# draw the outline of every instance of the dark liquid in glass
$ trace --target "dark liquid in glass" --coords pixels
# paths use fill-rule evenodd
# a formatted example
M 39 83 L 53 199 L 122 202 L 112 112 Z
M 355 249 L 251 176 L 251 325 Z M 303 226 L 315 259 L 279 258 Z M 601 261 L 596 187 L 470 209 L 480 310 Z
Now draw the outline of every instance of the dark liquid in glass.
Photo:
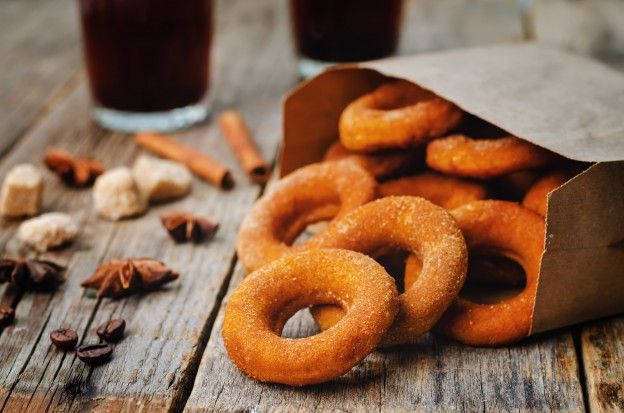
M 397 43 L 401 16 L 402 0 L 291 0 L 291 15 L 296 44 L 301 54 L 312 59 L 330 62 L 344 62 L 368 60 L 384 57 L 394 53 Z
M 209 52 L 212 28 L 212 0 L 185 0 L 181 1 L 161 0 L 79 0 L 85 53 L 92 94 L 97 103 L 104 107 L 129 112 L 148 112 L 165 111 L 198 103 L 207 92 L 209 77 Z

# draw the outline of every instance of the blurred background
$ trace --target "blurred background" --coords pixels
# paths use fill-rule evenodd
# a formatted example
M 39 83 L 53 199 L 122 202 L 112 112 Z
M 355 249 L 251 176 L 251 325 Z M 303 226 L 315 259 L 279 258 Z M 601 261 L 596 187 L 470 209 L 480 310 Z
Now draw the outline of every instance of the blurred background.
M 624 0 L 405 0 L 403 10 L 398 49 L 397 54 L 408 54 L 495 43 L 534 40 L 583 54 L 594 56 L 618 68 L 624 68 Z M 83 65 L 79 24 L 79 0 L 0 0 L 0 74 L 0 136 L 24 126 L 20 124 L 40 106 L 40 101 L 82 73 Z M 215 65 L 215 61 L 230 61 L 227 71 L 236 71 L 236 57 L 245 51 L 247 39 L 239 37 L 240 47 L 224 49 L 219 44 L 220 33 L 230 25 L 244 25 L 257 27 L 259 34 L 266 25 L 289 28 L 288 0 L 261 0 L 247 13 L 238 14 L 237 21 L 228 21 L 227 16 L 232 14 L 222 11 L 232 7 L 243 7 L 240 2 L 229 0 L 216 0 L 214 4 L 214 34 L 211 60 L 213 88 L 217 85 L 223 65 Z M 278 64 L 296 66 L 294 41 L 272 38 L 268 41 L 284 43 L 292 54 L 293 59 L 286 59 Z M 292 38 L 292 31 L 279 29 L 276 35 Z M 102 67 L 106 70 L 106 61 Z

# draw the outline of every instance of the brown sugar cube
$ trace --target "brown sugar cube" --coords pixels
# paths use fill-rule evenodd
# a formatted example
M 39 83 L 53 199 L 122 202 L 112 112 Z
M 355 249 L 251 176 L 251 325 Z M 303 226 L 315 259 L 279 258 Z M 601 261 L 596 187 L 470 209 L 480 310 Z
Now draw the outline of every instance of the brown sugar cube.
M 78 232 L 78 226 L 68 214 L 57 212 L 49 212 L 23 222 L 18 229 L 18 236 L 23 243 L 30 246 L 40 252 L 44 252 L 67 243 L 74 239 Z
M 181 197 L 185 195 L 189 192 L 191 186 L 192 178 L 191 174 L 187 167 L 177 162 L 142 155 L 138 157 L 133 166 L 133 172 L 136 183 L 144 197 L 151 201 L 169 200 Z
M 147 207 L 147 203 L 140 191 L 135 181 L 131 170 L 126 167 L 117 167 L 106 172 L 97 178 L 93 190 L 93 196 L 95 208 L 98 213 L 105 218 L 115 221 L 143 213 Z
M 41 172 L 34 166 L 30 164 L 19 164 L 12 168 L 5 177 L 0 195 L 0 215 L 7 217 L 19 217 L 36 215 L 40 209 L 44 184 Z

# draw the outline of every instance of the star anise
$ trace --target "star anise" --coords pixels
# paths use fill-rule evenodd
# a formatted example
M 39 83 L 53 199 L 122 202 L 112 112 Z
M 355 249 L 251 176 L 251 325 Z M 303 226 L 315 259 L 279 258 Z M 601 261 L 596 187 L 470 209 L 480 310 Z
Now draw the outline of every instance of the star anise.
M 63 273 L 65 268 L 51 261 L 20 258 L 13 259 L 9 258 L 0 259 L 0 283 L 7 282 L 12 283 L 20 287 L 28 289 L 50 290 L 55 288 L 64 281 Z
M 172 239 L 179 243 L 189 241 L 194 243 L 198 243 L 212 238 L 218 229 L 219 225 L 211 220 L 191 214 L 174 212 L 161 215 L 161 221 L 163 225 L 168 232 Z
M 162 262 L 148 258 L 140 258 L 136 259 L 113 260 L 107 263 L 101 265 L 96 269 L 95 273 L 81 283 L 83 287 L 98 289 L 97 297 L 105 297 L 116 298 L 132 294 L 138 292 L 148 291 L 156 289 L 162 285 L 178 278 L 179 274 L 166 267 Z
M 56 149 L 49 149 L 44 156 L 44 163 L 50 170 L 54 172 L 67 184 L 72 186 L 81 187 L 92 185 L 96 178 L 104 172 L 105 168 L 100 162 L 92 158 L 78 158 L 65 151 Z

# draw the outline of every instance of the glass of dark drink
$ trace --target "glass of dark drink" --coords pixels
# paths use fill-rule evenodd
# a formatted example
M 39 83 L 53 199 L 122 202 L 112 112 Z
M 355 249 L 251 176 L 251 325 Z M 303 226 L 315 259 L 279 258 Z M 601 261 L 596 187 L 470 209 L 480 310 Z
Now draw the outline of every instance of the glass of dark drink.
M 79 0 L 85 57 L 91 91 L 95 106 L 93 114 L 96 121 L 106 128 L 123 131 L 168 131 L 185 127 L 204 119 L 208 112 L 209 67 L 212 26 L 212 0 L 186 0 L 175 2 L 168 0 Z
M 304 77 L 310 77 L 329 65 L 341 62 L 352 62 L 377 59 L 391 55 L 395 52 L 398 41 L 403 0 L 290 0 L 291 18 L 295 41 L 300 56 L 299 67 L 300 74 Z

